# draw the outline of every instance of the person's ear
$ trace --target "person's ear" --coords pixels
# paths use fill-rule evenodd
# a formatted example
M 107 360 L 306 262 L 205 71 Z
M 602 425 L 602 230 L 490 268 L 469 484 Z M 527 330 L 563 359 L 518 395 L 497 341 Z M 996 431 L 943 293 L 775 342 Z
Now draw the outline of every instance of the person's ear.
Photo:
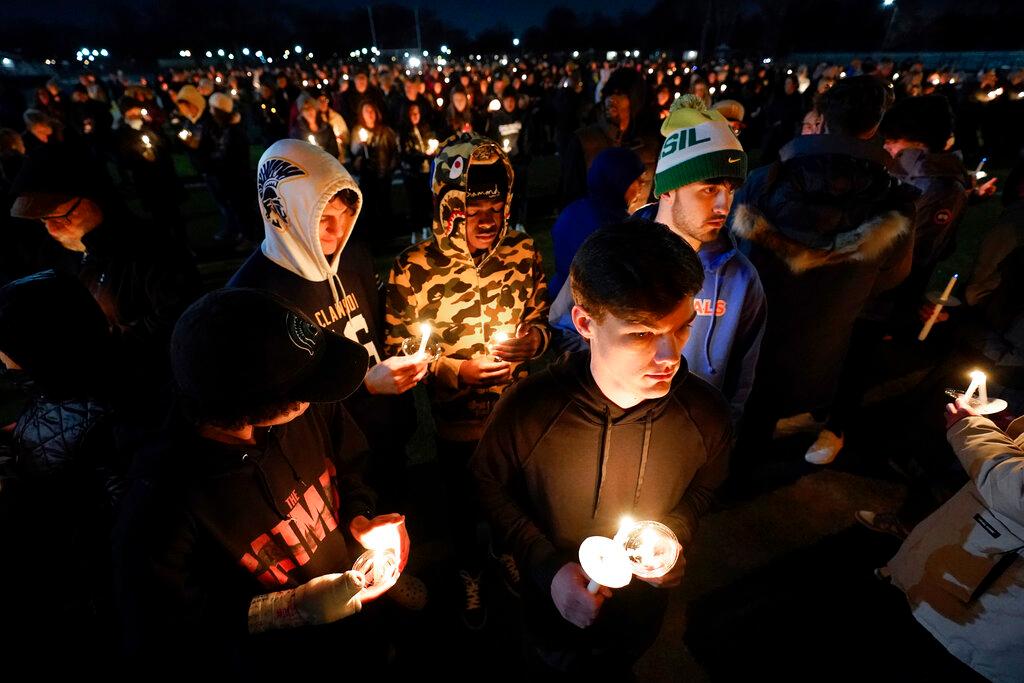
M 595 318 L 580 305 L 574 305 L 571 313 L 571 317 L 574 325 L 581 336 L 589 342 L 592 340 L 595 334 Z

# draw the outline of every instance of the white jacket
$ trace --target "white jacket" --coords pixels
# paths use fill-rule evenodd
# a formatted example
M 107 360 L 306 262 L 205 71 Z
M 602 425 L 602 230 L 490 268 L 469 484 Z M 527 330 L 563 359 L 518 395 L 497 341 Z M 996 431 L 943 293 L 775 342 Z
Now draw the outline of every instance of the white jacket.
M 1024 418 L 1016 419 L 1005 433 L 987 418 L 972 416 L 955 423 L 946 436 L 972 481 L 914 529 L 888 566 L 894 584 L 905 591 L 915 618 L 954 655 L 992 681 L 1024 681 L 1024 497 Z

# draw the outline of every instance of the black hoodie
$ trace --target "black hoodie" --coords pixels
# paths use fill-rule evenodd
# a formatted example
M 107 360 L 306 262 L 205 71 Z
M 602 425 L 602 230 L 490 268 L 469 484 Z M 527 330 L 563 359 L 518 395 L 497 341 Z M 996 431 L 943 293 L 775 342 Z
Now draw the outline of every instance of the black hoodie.
M 349 570 L 354 559 L 346 544 L 348 522 L 359 513 L 371 518 L 374 499 L 359 473 L 367 450 L 365 440 L 340 403 L 313 405 L 295 421 L 258 431 L 257 445 L 230 445 L 206 439 L 180 420 L 166 447 L 155 450 L 153 457 L 141 457 L 115 533 L 115 568 L 129 654 L 164 659 L 181 647 L 192 653 L 215 646 L 219 658 L 246 646 L 248 604 L 255 595 L 297 587 L 318 575 Z
M 545 370 L 510 387 L 497 404 L 470 465 L 477 482 L 482 507 L 500 537 L 539 590 L 548 595 L 553 576 L 564 563 L 577 560 L 578 546 L 588 535 L 614 536 L 622 516 L 663 522 L 673 530 L 686 551 L 700 518 L 711 505 L 713 491 L 725 479 L 732 436 L 728 407 L 718 390 L 681 367 L 667 395 L 624 410 L 607 400 L 590 374 L 590 351 L 567 354 Z

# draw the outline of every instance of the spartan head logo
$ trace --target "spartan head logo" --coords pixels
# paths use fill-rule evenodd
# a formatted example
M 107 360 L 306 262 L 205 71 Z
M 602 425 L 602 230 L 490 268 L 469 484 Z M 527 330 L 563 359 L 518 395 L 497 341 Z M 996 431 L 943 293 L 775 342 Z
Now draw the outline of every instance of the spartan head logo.
M 283 200 L 279 194 L 278 187 L 280 183 L 294 177 L 307 175 L 304 171 L 287 160 L 276 158 L 267 160 L 259 169 L 258 178 L 258 191 L 265 218 L 271 224 L 280 232 L 287 232 L 289 225 L 289 220 Z

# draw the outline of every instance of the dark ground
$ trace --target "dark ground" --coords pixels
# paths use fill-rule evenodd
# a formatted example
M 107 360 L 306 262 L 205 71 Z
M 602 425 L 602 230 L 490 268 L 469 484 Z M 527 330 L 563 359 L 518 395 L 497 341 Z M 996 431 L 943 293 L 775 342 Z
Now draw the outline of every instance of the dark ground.
M 874 387 L 862 422 L 853 429 L 846 449 L 831 467 L 807 465 L 801 457 L 814 434 L 798 433 L 778 439 L 754 470 L 750 487 L 706 517 L 692 547 L 686 549 L 687 571 L 682 588 L 675 590 L 661 636 L 636 668 L 639 681 L 695 681 L 769 677 L 787 680 L 970 680 L 927 635 L 917 629 L 900 593 L 875 579 L 871 570 L 884 564 L 898 548 L 897 539 L 872 533 L 857 525 L 852 515 L 857 509 L 894 510 L 906 496 L 906 484 L 885 463 L 891 454 L 905 448 L 936 448 L 936 457 L 944 457 L 939 415 L 929 413 L 942 403 L 941 397 L 928 397 L 934 406 L 898 403 L 897 396 L 917 384 L 933 364 L 942 334 L 927 344 L 895 342 L 880 361 L 896 379 Z M 450 553 L 441 503 L 445 491 L 434 458 L 429 409 L 419 395 L 421 427 L 409 449 L 407 518 L 414 551 L 407 571 L 424 579 L 430 590 L 430 604 L 422 614 L 406 614 L 400 622 L 409 633 L 397 650 L 405 674 L 414 676 L 425 671 L 448 671 L 456 681 L 465 677 L 502 680 L 523 678 L 518 603 L 504 588 L 493 565 L 483 588 L 491 609 L 488 624 L 480 634 L 463 629 L 450 605 L 458 603 L 447 561 Z M 183 212 L 208 287 L 222 285 L 246 255 L 215 245 L 218 214 L 204 187 L 193 176 Z M 557 158 L 540 158 L 531 167 L 530 212 L 526 225 L 552 268 L 550 230 L 556 214 Z M 999 211 L 997 199 L 970 209 L 960 233 L 957 253 L 935 273 L 935 282 L 944 282 L 952 271 L 967 274 L 984 231 Z M 384 277 L 394 255 L 409 242 L 409 230 L 395 240 L 393 253 L 379 254 L 378 265 Z M 938 440 L 928 447 L 909 426 L 921 420 Z M 396 213 L 402 214 L 403 188 L 395 184 Z M 183 175 L 192 173 L 183 159 L 178 160 Z M 12 407 L 0 395 L 0 406 Z

